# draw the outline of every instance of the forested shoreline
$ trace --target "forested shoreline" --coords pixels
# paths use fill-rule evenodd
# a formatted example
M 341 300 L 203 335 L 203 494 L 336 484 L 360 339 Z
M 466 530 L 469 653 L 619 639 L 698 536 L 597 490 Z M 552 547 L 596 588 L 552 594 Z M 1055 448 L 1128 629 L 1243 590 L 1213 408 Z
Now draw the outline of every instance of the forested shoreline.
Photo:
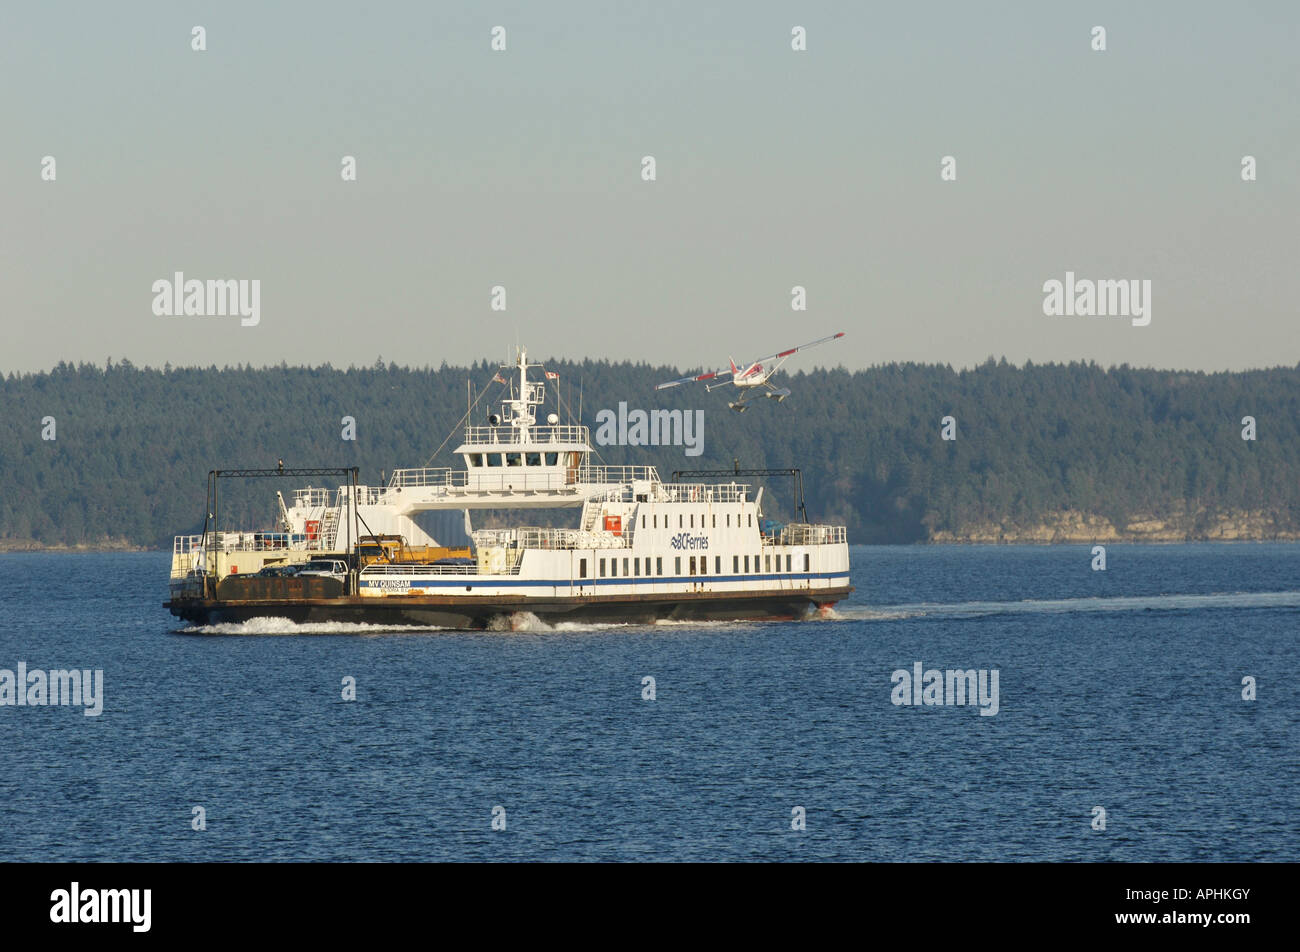
M 655 393 L 654 384 L 691 370 L 629 363 L 546 361 L 547 370 L 558 373 L 564 422 L 579 410 L 595 435 L 600 409 L 703 409 L 702 453 L 688 457 L 683 446 L 598 446 L 606 463 L 655 465 L 664 479 L 677 469 L 801 467 L 811 519 L 846 524 L 853 543 L 1231 539 L 1300 539 L 1300 367 L 1213 374 L 1080 364 L 1015 365 L 993 360 L 961 372 L 942 365 L 890 364 L 855 372 L 839 369 L 792 373 L 781 381 L 794 392 L 782 403 L 760 400 L 744 415 L 726 410 L 732 394 L 687 388 Z M 170 548 L 171 537 L 201 525 L 206 472 L 214 468 L 290 466 L 360 466 L 362 481 L 375 484 L 395 467 L 452 465 L 470 382 L 478 402 L 470 421 L 481 424 L 502 395 L 494 362 L 467 367 L 407 368 L 379 361 L 368 367 L 137 368 L 127 360 L 101 366 L 61 364 L 51 371 L 0 377 L 0 548 L 91 547 Z M 767 484 L 768 511 L 777 519 L 791 518 L 789 480 L 772 478 Z M 243 514 L 263 525 L 275 517 L 274 489 L 294 486 L 259 486 L 263 498 Z M 355 440 L 342 439 L 345 416 L 355 420 Z M 1243 440 L 1244 417 L 1254 418 L 1255 440 Z M 546 409 L 556 409 L 552 380 Z

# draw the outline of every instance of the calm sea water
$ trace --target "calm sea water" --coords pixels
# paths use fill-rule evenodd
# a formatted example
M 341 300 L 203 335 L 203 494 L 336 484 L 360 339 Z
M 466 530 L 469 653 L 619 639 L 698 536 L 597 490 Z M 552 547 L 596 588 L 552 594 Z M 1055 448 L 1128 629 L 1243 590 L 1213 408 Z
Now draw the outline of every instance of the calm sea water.
M 103 668 L 103 715 L 86 718 L 79 708 L 0 707 L 0 860 L 1300 860 L 1300 651 L 1300 545 L 1109 546 L 1107 572 L 1091 572 L 1089 547 L 853 548 L 854 595 L 832 619 L 784 624 L 582 626 L 479 633 L 346 631 L 311 635 L 281 623 L 182 631 L 164 609 L 167 554 L 13 554 L 0 556 L 0 668 Z M 1001 710 L 984 717 L 973 707 L 907 707 L 891 704 L 891 672 L 920 662 L 929 667 L 998 669 Z M 1241 700 L 1244 676 L 1257 678 L 1258 700 Z M 341 700 L 343 678 L 356 678 L 358 700 Z M 190 829 L 195 805 L 206 810 L 207 831 Z M 806 810 L 806 831 L 790 829 L 794 807 Z M 1106 808 L 1106 831 L 1091 829 L 1095 806 Z M 655 678 L 657 700 L 641 699 L 645 676 Z M 491 829 L 496 806 L 505 808 L 506 831 Z

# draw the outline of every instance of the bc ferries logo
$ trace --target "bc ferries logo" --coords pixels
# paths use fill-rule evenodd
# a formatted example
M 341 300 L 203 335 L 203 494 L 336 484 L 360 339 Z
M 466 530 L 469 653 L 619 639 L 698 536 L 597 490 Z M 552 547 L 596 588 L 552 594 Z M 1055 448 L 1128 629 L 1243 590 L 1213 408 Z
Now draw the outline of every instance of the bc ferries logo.
M 628 411 L 626 401 L 620 401 L 617 412 L 609 409 L 600 410 L 595 416 L 598 427 L 595 438 L 599 445 L 657 446 L 675 445 L 685 446 L 685 456 L 700 456 L 703 450 L 704 411 L 660 410 L 647 411 L 640 409 Z
M 155 295 L 152 308 L 156 316 L 240 316 L 242 327 L 256 326 L 260 321 L 260 279 L 185 280 L 183 272 L 175 272 L 173 280 L 159 279 L 153 283 L 152 290 Z
M 680 533 L 672 537 L 670 545 L 673 549 L 680 550 L 708 549 L 709 545 L 708 537 L 703 535 L 693 536 L 688 533 Z

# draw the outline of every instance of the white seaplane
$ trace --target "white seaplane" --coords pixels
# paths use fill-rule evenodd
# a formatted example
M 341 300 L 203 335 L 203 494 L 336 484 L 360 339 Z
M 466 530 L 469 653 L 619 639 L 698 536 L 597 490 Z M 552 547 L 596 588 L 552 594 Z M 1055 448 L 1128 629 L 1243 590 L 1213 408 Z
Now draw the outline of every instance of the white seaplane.
M 802 350 L 844 337 L 844 331 L 767 356 L 759 358 L 745 367 L 738 366 L 733 358 L 729 358 L 729 368 L 694 376 L 690 376 L 656 385 L 656 391 L 696 382 L 717 381 L 712 383 L 706 383 L 706 392 L 732 384 L 742 390 L 736 402 L 729 402 L 728 407 L 740 413 L 749 408 L 744 400 L 754 392 L 754 388 L 765 388 L 763 395 L 779 402 L 792 393 L 788 388 L 775 386 L 770 379 L 790 357 Z

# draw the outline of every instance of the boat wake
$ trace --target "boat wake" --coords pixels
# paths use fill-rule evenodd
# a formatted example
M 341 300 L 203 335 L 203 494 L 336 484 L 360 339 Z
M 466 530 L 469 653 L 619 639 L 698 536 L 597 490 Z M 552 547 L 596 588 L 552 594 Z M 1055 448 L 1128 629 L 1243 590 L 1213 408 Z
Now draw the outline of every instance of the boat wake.
M 308 622 L 298 623 L 286 618 L 265 617 L 252 619 L 242 622 L 187 627 L 175 630 L 176 634 L 197 635 L 268 636 L 323 634 L 357 635 L 444 631 L 449 629 L 432 626 L 406 626 L 343 622 Z
M 1214 609 L 1273 608 L 1300 608 L 1300 591 L 1285 592 L 1103 597 L 1007 602 L 982 601 L 950 604 L 934 603 L 917 603 L 871 607 L 842 607 L 834 613 L 842 620 L 886 621 L 922 618 L 976 618 L 1001 615 L 1032 614 L 1065 614 L 1085 612 L 1186 611 Z

